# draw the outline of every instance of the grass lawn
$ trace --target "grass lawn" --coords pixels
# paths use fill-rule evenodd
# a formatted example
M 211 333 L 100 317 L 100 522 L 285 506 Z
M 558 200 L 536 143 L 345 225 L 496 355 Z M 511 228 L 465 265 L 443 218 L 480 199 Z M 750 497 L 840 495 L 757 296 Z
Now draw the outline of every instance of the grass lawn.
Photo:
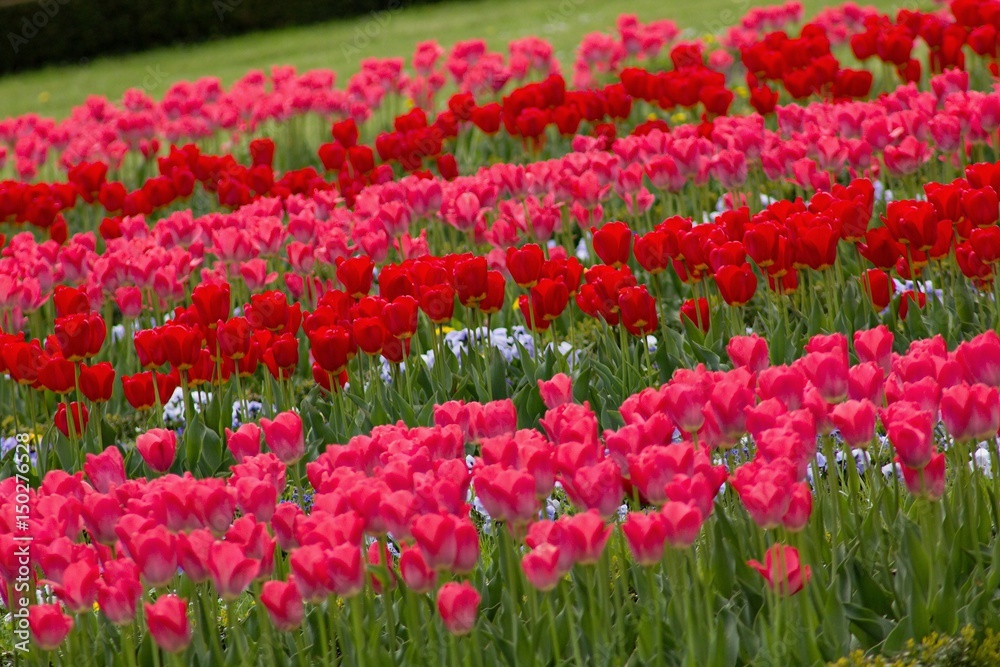
M 752 6 L 773 4 L 775 0 L 633 0 L 627 3 L 592 0 L 478 0 L 392 10 L 343 21 L 249 35 L 190 46 L 175 46 L 127 56 L 100 58 L 88 63 L 48 68 L 0 78 L 0 118 L 30 112 L 61 118 L 90 95 L 102 95 L 117 100 L 128 87 L 144 87 L 157 99 L 172 82 L 212 75 L 229 84 L 253 68 L 268 69 L 275 64 L 291 64 L 301 71 L 327 67 L 337 72 L 339 84 L 357 70 L 360 60 L 371 57 L 409 56 L 417 42 L 434 38 L 447 47 L 460 40 L 478 37 L 486 39 L 492 49 L 502 49 L 510 39 L 535 34 L 552 42 L 560 60 L 568 70 L 575 46 L 586 32 L 612 29 L 618 13 L 633 12 L 642 20 L 668 17 L 695 34 L 714 33 L 734 22 Z M 808 16 L 828 3 L 817 0 L 803 0 Z M 887 11 L 896 5 L 886 0 L 873 0 L 875 5 Z

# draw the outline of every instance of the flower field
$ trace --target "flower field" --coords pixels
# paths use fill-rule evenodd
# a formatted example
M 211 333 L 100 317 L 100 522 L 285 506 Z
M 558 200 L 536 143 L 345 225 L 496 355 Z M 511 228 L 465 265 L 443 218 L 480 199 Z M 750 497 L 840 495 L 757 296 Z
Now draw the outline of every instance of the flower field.
M 30 115 L 0 121 L 0 583 L 8 658 L 28 665 L 712 665 L 809 665 L 897 654 L 930 637 L 991 637 L 1000 630 L 1000 280 L 1000 2 L 955 0 L 927 11 L 831 6 L 807 21 L 798 3 L 749 10 L 732 29 L 696 40 L 668 20 L 643 23 L 630 16 L 582 39 L 572 62 L 558 62 L 544 38 L 517 39 L 500 53 L 473 39 L 446 49 L 424 41 L 408 60 L 370 59 L 340 88 L 332 71 L 254 70 L 227 89 L 214 79 L 177 83 L 158 100 L 135 88 L 115 102 L 94 97 L 61 122 Z

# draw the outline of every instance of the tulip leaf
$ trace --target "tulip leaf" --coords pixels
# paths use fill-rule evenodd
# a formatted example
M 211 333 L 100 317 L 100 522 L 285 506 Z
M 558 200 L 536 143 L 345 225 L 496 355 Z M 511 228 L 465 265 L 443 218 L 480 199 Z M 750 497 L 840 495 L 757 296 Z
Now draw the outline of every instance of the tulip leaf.
M 102 448 L 106 448 L 115 445 L 118 440 L 118 435 L 114 428 L 110 425 L 103 416 L 100 420 L 100 429 Z
M 848 602 L 843 605 L 845 613 L 852 626 L 852 633 L 866 650 L 871 648 L 884 641 L 893 628 L 892 622 L 869 609 L 860 605 Z

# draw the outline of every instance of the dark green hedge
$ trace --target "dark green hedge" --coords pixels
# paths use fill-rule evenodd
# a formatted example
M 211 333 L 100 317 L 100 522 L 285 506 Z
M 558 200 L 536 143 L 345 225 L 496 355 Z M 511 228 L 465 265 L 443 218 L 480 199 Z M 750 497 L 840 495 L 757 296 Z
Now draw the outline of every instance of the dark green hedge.
M 197 42 L 254 31 L 395 10 L 405 5 L 426 4 L 437 0 L 31 0 L 14 4 L 0 3 L 0 74 L 24 70 L 57 63 L 75 63 L 101 55 L 133 52 L 170 44 Z

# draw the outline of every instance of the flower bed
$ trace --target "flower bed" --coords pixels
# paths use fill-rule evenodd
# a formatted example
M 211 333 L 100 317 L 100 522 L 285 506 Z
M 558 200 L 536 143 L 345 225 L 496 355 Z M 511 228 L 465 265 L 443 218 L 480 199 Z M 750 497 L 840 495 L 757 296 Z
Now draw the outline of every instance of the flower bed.
M 373 62 L 341 92 L 324 73 L 251 74 L 228 92 L 208 81 L 177 86 L 160 103 L 127 94 L 121 108 L 96 100 L 60 126 L 30 117 L 6 121 L 0 135 L 15 155 L 0 194 L 0 395 L 4 441 L 0 463 L 0 585 L 16 651 L 39 665 L 101 655 L 106 664 L 463 663 L 813 664 L 904 651 L 910 643 L 996 632 L 1000 312 L 997 297 L 1000 96 L 993 89 L 996 50 L 990 3 L 956 2 L 938 13 L 883 17 L 845 5 L 798 29 L 796 6 L 753 12 L 718 43 L 681 41 L 671 24 L 620 19 L 617 37 L 590 35 L 581 45 L 570 88 L 542 39 L 512 42 L 509 60 L 471 41 L 449 52 L 422 44 L 410 64 Z

